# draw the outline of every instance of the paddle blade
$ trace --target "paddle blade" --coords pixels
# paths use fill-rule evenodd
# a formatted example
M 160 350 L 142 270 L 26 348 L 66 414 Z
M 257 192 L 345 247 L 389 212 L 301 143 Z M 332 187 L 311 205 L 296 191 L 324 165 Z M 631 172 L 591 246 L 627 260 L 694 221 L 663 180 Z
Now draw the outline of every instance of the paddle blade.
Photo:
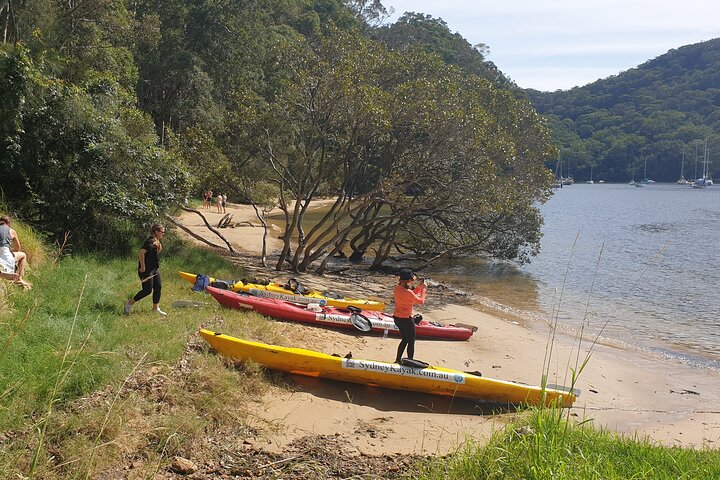
M 357 329 L 361 331 L 366 332 L 370 331 L 372 327 L 370 321 L 366 317 L 361 314 L 357 313 L 353 313 L 350 317 L 351 322 Z

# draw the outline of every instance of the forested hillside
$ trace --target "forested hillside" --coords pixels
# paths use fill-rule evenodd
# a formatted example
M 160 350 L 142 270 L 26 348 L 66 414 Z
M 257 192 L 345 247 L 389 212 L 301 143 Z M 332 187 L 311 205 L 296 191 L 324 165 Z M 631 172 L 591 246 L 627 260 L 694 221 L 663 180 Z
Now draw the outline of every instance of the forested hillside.
M 588 179 L 592 164 L 594 178 L 612 181 L 628 181 L 636 169 L 635 178 L 641 179 L 646 162 L 648 176 L 661 181 L 674 181 L 679 178 L 683 151 L 685 155 L 685 179 L 702 175 L 702 165 L 695 166 L 696 159 L 701 163 L 707 139 L 711 164 L 710 171 L 720 172 L 720 38 L 709 41 L 681 47 L 618 75 L 567 91 L 543 92 L 528 89 L 528 95 L 539 112 L 549 118 L 554 140 L 560 146 L 564 172 L 570 171 L 577 179 Z
M 68 2 L 10 0 L 0 3 L 0 23 L 3 34 L 0 55 L 0 187 L 12 210 L 54 238 L 69 232 L 74 248 L 123 251 L 134 242 L 133 235 L 186 199 L 210 188 L 227 193 L 232 201 L 253 202 L 259 209 L 276 205 L 286 213 L 285 247 L 276 266 L 304 270 L 329 255 L 351 251 L 353 261 L 369 255 L 375 268 L 397 251 L 431 260 L 448 254 L 487 255 L 524 261 L 537 250 L 541 220 L 535 205 L 547 197 L 551 176 L 544 165 L 557 156 L 545 126 L 530 104 L 482 53 L 440 21 L 420 14 L 406 14 L 396 24 L 380 26 L 386 12 L 378 0 L 224 0 L 75 0 Z M 310 228 L 301 221 L 311 201 L 321 195 L 339 199 L 323 221 Z

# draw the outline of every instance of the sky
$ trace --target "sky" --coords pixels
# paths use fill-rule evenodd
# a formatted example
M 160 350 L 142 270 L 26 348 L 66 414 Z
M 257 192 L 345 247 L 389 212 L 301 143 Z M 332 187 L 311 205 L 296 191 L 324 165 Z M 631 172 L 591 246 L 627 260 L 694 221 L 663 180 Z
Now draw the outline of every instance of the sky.
M 422 13 L 443 19 L 453 33 L 458 32 L 472 45 L 483 43 L 489 46 L 488 59 L 521 87 L 549 91 L 581 86 L 635 67 L 672 49 L 686 45 L 720 37 L 720 0 L 476 0 L 382 0 L 383 6 L 395 11 L 386 22 L 392 23 L 406 11 Z

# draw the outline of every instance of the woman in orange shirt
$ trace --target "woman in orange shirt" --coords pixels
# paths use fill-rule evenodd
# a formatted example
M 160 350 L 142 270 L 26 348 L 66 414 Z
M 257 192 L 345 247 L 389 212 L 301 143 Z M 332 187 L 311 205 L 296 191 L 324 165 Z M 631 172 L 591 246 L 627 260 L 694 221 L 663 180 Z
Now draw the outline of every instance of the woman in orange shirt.
M 401 333 L 402 339 L 398 347 L 396 359 L 396 363 L 401 363 L 403 353 L 407 346 L 407 357 L 413 360 L 416 330 L 413 315 L 413 304 L 424 304 L 426 296 L 426 287 L 422 279 L 417 287 L 413 288 L 411 283 L 416 278 L 412 271 L 408 269 L 403 269 L 400 272 L 399 284 L 395 286 L 394 291 L 395 310 L 393 314 L 394 321 Z

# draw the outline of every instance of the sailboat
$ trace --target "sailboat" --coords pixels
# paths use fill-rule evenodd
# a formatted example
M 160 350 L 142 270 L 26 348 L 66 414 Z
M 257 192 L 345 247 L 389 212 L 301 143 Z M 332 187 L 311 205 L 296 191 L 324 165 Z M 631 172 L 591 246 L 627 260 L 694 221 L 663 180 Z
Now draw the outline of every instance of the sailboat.
M 645 157 L 644 166 L 644 175 L 643 179 L 638 183 L 642 184 L 646 184 L 655 183 L 655 181 L 651 179 L 650 180 L 647 176 L 646 169 L 647 171 L 647 157 Z
M 552 188 L 562 188 L 563 184 L 562 183 L 561 164 L 561 160 L 558 160 L 555 171 L 555 180 L 551 187 Z
M 707 143 L 708 138 L 706 136 L 705 143 L 705 173 L 704 177 L 706 186 L 713 186 L 713 181 L 710 175 L 709 165 L 710 161 L 709 148 L 708 141 Z
M 560 177 L 562 185 L 566 186 L 573 185 L 574 183 L 574 178 L 571 176 L 570 171 L 570 165 L 568 161 L 567 163 L 567 177 L 563 177 L 562 174 L 562 167 L 560 168 L 560 172 L 561 176 Z
M 691 186 L 694 188 L 702 188 L 713 185 L 713 181 L 709 176 L 709 148 L 707 143 L 708 137 L 705 137 L 705 147 L 703 163 L 703 177 L 696 179 L 694 183 L 693 182 Z
M 588 184 L 594 184 L 593 179 L 593 165 L 591 165 L 590 175 L 590 179 L 587 181 L 585 182 Z
M 676 183 L 682 185 L 686 185 L 690 182 L 684 178 L 684 165 L 685 153 L 685 149 L 683 148 L 682 158 L 681 163 L 681 174 L 680 178 L 676 181 Z

